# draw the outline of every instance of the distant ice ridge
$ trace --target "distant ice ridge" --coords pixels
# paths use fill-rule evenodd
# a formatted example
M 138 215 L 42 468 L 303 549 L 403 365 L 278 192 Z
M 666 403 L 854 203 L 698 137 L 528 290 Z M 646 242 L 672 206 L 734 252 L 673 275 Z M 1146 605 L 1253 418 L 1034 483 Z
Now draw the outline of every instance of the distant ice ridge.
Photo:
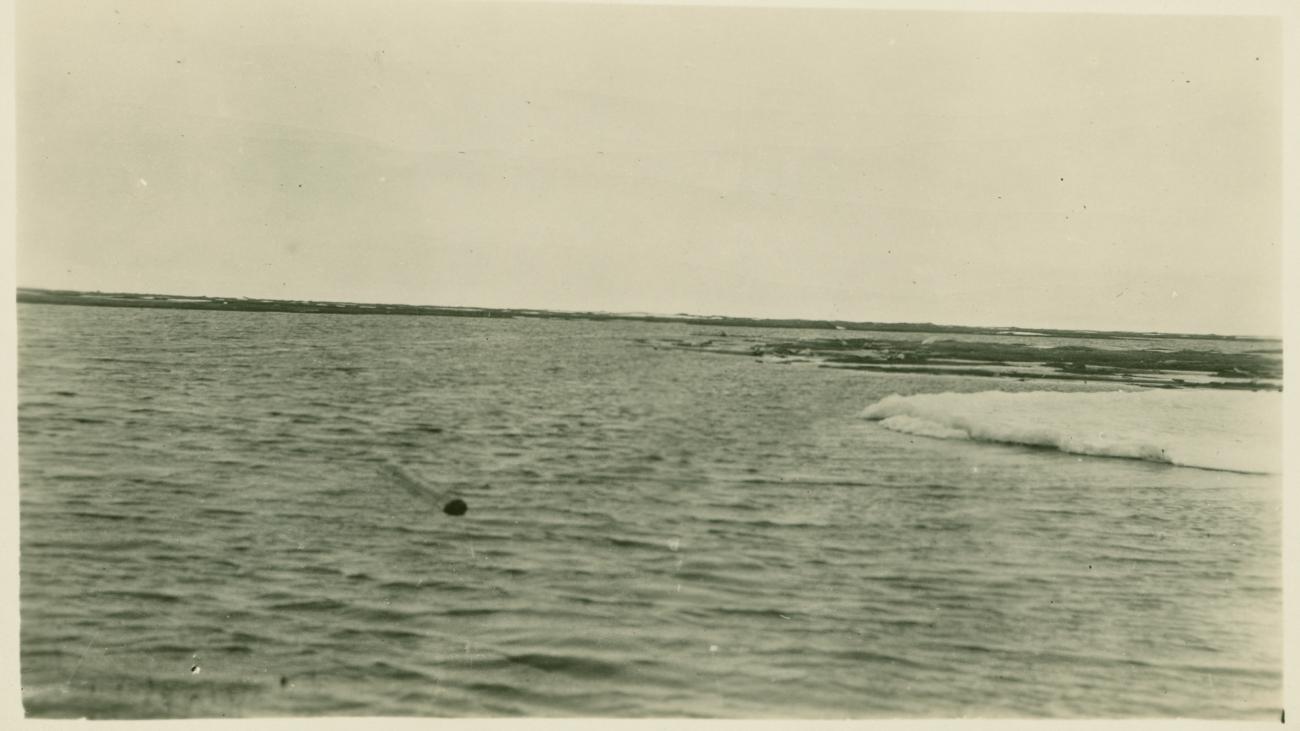
M 1011 392 L 945 393 L 887 397 L 867 408 L 862 415 L 893 431 L 946 439 L 963 439 L 1049 447 L 1075 454 L 1134 458 L 1191 467 L 1274 474 L 1281 471 L 1281 394 L 1276 392 L 1246 392 L 1180 389 L 1176 390 L 1088 392 Z

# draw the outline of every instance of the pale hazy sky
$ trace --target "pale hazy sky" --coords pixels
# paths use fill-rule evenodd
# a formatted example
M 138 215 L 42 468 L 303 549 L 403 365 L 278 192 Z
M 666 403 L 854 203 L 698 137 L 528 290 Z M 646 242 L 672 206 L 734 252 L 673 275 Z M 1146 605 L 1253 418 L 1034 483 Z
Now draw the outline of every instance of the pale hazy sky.
M 1281 333 L 1281 25 L 1267 18 L 863 11 L 859 10 L 359 2 L 39 0 L 19 4 L 18 26 L 18 284 L 35 287 L 435 304 L 1261 334 Z

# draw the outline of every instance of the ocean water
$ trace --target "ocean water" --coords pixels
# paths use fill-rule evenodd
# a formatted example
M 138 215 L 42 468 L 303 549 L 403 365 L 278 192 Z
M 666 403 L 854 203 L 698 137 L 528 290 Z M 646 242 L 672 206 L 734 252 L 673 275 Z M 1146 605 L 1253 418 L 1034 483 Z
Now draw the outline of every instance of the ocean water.
M 1258 426 L 1276 418 L 1277 394 L 1228 394 L 1192 390 L 1116 393 L 1111 385 L 872 373 L 758 363 L 750 358 L 652 348 L 639 341 L 700 332 L 706 324 L 281 314 L 19 305 L 22 684 L 28 715 L 111 718 L 318 715 L 709 717 L 1168 717 L 1277 719 L 1281 707 L 1280 478 L 1267 471 L 1281 444 Z M 1204 464 L 1205 453 L 1256 461 L 1244 464 Z M 470 508 L 459 518 L 441 510 L 455 496 Z

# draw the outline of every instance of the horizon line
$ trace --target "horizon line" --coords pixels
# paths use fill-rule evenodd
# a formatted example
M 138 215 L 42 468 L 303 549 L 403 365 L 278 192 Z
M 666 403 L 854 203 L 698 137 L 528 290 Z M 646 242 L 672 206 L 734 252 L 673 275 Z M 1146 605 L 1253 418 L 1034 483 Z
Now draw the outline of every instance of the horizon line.
M 859 329 L 870 329 L 874 326 L 895 330 L 904 330 L 910 327 L 952 331 L 982 331 L 991 334 L 1011 334 L 1015 331 L 1027 333 L 1064 333 L 1112 336 L 1122 335 L 1182 338 L 1264 340 L 1282 341 L 1282 335 L 1256 335 L 1174 331 L 1044 327 L 1017 325 L 965 325 L 915 321 L 884 321 L 794 317 L 767 317 L 684 313 L 659 313 L 644 311 L 572 310 L 517 306 L 512 307 L 468 305 L 422 304 L 392 302 L 366 302 L 222 295 L 90 290 L 15 285 L 19 295 L 24 291 L 81 295 L 145 297 L 215 301 L 245 301 L 308 306 L 394 307 L 420 309 L 522 313 L 540 316 L 581 316 L 592 315 L 616 319 L 681 321 L 727 321 L 738 326 L 777 327 L 800 327 L 774 323 L 805 323 L 811 330 L 837 326 L 855 326 Z M 391 313 L 340 313 L 319 314 L 395 314 Z M 57 304 L 40 302 L 27 302 L 31 304 Z

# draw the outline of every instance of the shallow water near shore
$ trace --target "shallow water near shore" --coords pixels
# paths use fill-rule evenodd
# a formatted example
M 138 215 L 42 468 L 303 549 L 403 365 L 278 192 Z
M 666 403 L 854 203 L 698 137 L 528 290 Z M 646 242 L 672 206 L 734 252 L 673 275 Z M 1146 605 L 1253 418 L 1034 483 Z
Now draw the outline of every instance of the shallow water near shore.
M 647 345 L 700 332 L 705 324 L 121 309 L 20 304 L 19 366 L 22 670 L 28 715 L 113 718 L 320 715 L 715 717 L 1168 717 L 1277 719 L 1281 705 L 1280 478 L 910 433 L 862 417 L 866 408 L 894 395 L 1012 391 L 1114 392 L 1115 384 L 883 373 L 761 363 L 749 358 Z M 460 518 L 441 510 L 451 496 L 470 506 Z M 393 464 L 428 489 L 423 493 L 391 475 Z M 1188 422 L 1215 419 L 1203 404 Z

